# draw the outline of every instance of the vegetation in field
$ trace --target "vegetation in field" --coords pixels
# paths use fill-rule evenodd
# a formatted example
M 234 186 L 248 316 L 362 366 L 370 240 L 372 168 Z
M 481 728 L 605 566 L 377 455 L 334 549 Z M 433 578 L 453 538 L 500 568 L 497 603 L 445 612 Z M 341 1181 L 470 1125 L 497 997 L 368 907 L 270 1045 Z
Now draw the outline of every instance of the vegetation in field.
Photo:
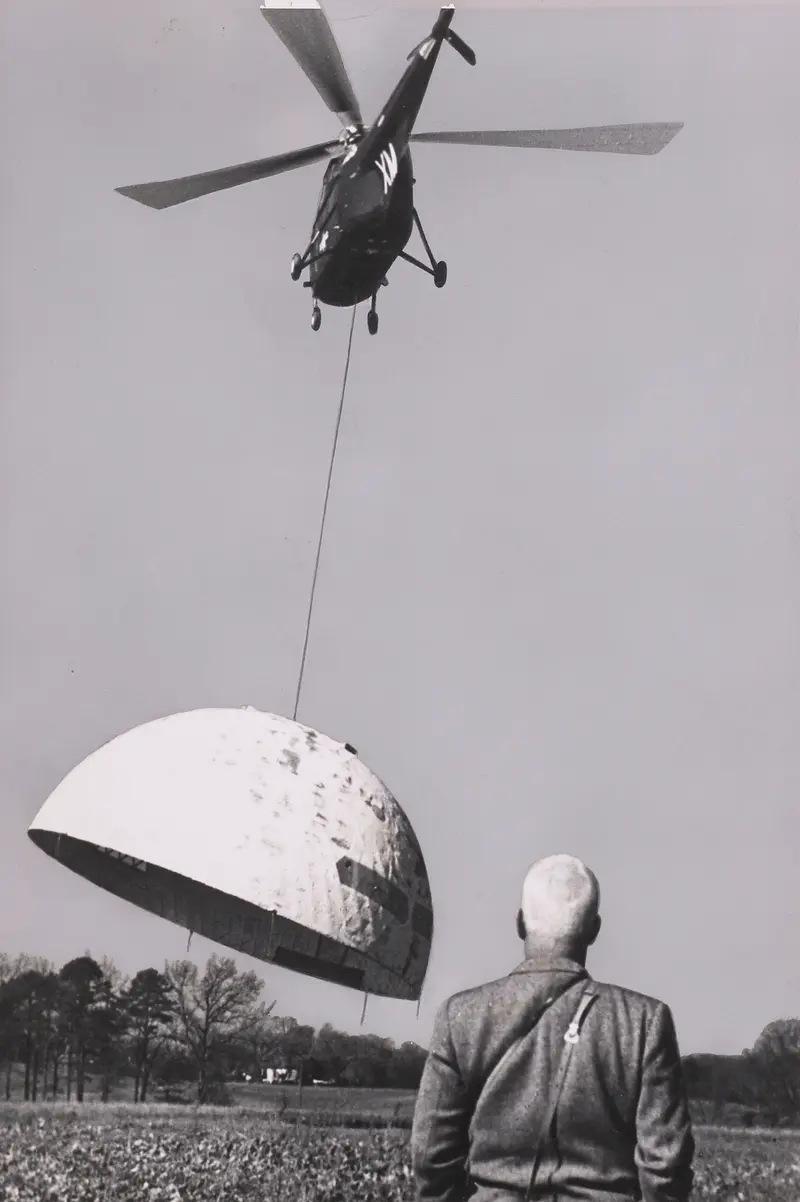
M 0 1190 L 5 1202 L 191 1202 L 382 1202 L 413 1202 L 414 1194 L 406 1133 L 321 1131 L 248 1116 L 232 1109 L 102 1105 L 69 1106 L 57 1103 L 0 1106 Z M 761 1133 L 700 1130 L 697 1134 L 698 1150 L 694 1199 L 718 1202 L 795 1202 L 800 1195 L 800 1137 L 795 1133 Z

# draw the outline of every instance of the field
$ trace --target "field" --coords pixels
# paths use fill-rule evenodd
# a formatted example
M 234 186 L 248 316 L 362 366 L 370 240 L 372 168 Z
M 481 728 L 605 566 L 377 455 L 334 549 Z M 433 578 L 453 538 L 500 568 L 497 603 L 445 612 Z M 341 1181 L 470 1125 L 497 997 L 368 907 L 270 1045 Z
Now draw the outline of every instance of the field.
M 307 1117 L 312 1123 L 318 1118 L 326 1122 L 364 1126 L 379 1123 L 410 1127 L 416 1095 L 414 1091 L 394 1089 L 376 1089 L 326 1086 L 322 1087 L 306 1086 L 301 1089 L 294 1083 L 273 1084 L 230 1081 L 227 1086 L 231 1101 L 238 1109 L 257 1114 L 269 1112 L 287 1119 Z M 134 1090 L 132 1078 L 121 1077 L 112 1081 L 110 1092 L 110 1104 L 133 1103 Z M 21 1066 L 13 1066 L 9 1080 L 11 1102 L 23 1102 L 24 1075 Z M 171 1102 L 184 1102 L 191 1108 L 195 1098 L 195 1085 L 185 1083 L 175 1089 Z M 99 1077 L 87 1076 L 84 1102 L 101 1102 Z M 49 1099 L 45 1114 L 52 1110 L 52 1099 Z M 156 1102 L 164 1099 L 148 1096 L 148 1101 Z M 63 1082 L 59 1097 L 63 1098 Z
M 367 1124 L 374 1119 L 382 1124 L 390 1122 L 398 1126 L 411 1126 L 416 1093 L 407 1090 L 334 1087 L 305 1087 L 301 1094 L 295 1085 L 234 1084 L 229 1087 L 234 1100 L 240 1108 L 279 1113 L 286 1110 L 289 1116 L 306 1114 L 313 1123 L 315 1116 L 327 1119 L 336 1119 L 343 1122 L 357 1116 Z
M 317 1122 L 285 1122 L 272 1110 L 172 1107 L 162 1105 L 31 1103 L 0 1103 L 0 1199 L 4 1202 L 190 1202 L 349 1202 L 414 1202 L 405 1129 L 353 1130 L 319 1127 L 323 1114 L 320 1101 Z M 721 1202 L 796 1202 L 800 1195 L 800 1134 L 708 1129 L 697 1130 L 696 1188 L 693 1197 Z M 340 1098 L 342 1112 L 351 1110 L 352 1098 Z

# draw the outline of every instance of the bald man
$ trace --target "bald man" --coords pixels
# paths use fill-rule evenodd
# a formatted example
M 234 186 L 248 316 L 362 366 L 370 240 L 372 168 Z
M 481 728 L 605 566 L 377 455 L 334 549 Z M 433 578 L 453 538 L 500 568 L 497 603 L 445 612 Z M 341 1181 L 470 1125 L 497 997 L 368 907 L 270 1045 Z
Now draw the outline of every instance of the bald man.
M 412 1135 L 413 1166 L 419 1202 L 519 1202 L 523 1199 L 568 1199 L 574 1202 L 686 1202 L 692 1190 L 694 1145 L 679 1051 L 671 1012 L 664 1003 L 628 989 L 594 982 L 585 968 L 587 952 L 600 933 L 599 888 L 594 874 L 576 858 L 560 854 L 536 862 L 526 874 L 516 928 L 525 948 L 525 960 L 507 977 L 454 995 L 439 1009 L 417 1100 Z

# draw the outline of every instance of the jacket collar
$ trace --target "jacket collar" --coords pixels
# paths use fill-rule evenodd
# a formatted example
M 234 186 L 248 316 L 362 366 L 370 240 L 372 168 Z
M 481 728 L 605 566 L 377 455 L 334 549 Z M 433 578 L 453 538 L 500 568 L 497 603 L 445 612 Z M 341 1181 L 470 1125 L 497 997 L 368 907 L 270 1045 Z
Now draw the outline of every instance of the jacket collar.
M 547 957 L 543 956 L 524 960 L 514 969 L 510 975 L 522 973 L 541 972 L 557 972 L 574 974 L 576 979 L 589 978 L 588 970 L 575 961 L 561 957 Z

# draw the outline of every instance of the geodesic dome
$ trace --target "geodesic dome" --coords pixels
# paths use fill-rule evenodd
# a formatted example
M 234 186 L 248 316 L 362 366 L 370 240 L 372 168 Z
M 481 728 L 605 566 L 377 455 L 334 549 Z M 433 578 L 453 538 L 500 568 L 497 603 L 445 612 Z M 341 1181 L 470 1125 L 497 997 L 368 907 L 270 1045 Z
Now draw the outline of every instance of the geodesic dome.
M 101 747 L 71 771 L 45 802 L 27 832 L 35 845 L 73 871 L 119 897 L 224 946 L 278 966 L 377 995 L 414 1000 L 421 995 L 434 927 L 430 889 L 421 849 L 406 815 L 382 781 L 360 761 L 355 750 L 297 722 L 248 708 L 206 709 L 176 714 L 137 727 Z

